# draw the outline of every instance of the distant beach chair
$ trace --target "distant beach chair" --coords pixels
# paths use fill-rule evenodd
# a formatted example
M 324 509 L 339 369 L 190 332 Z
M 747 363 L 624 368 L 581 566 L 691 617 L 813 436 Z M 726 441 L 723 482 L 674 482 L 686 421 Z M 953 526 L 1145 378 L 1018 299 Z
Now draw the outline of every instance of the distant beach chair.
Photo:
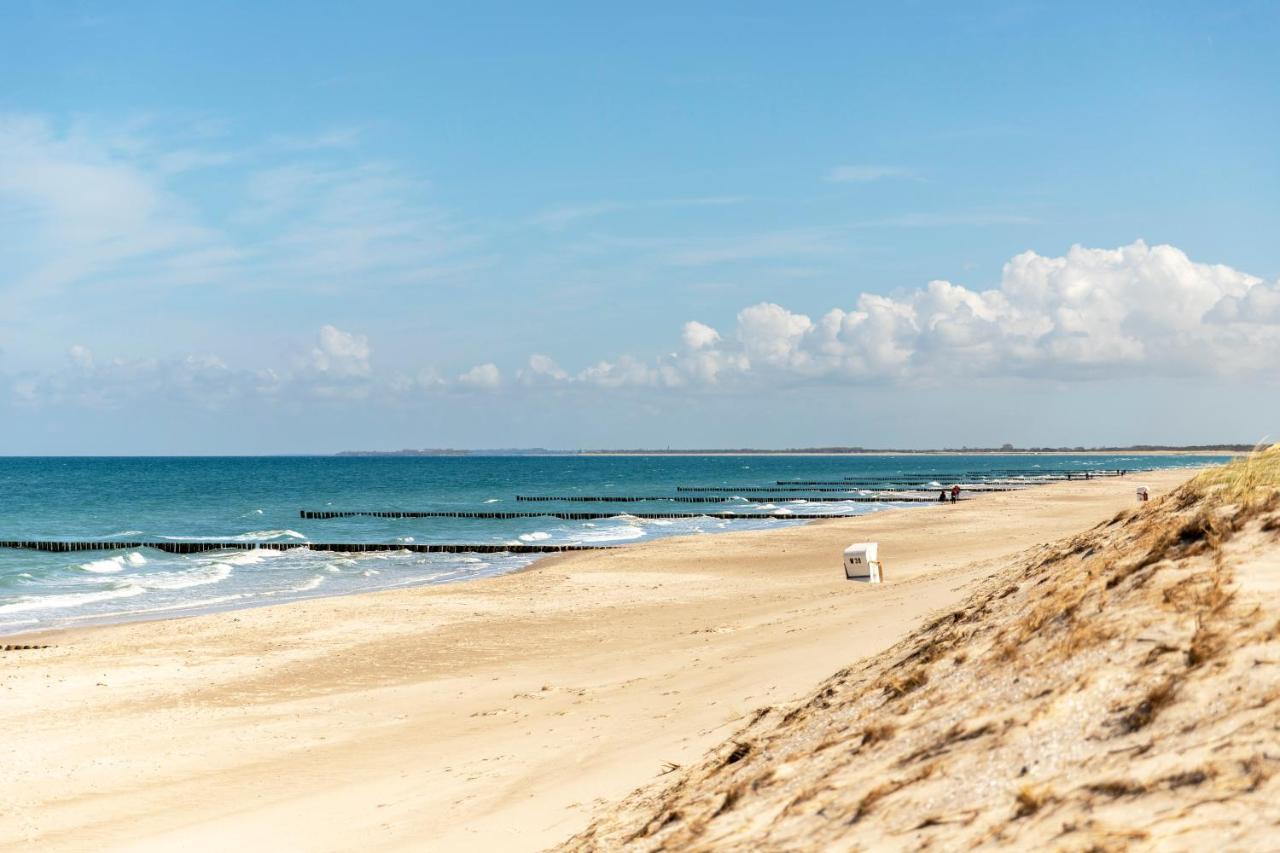
M 881 583 L 883 578 L 882 564 L 878 558 L 878 543 L 872 542 L 856 543 L 844 549 L 844 566 L 847 579 L 873 583 Z

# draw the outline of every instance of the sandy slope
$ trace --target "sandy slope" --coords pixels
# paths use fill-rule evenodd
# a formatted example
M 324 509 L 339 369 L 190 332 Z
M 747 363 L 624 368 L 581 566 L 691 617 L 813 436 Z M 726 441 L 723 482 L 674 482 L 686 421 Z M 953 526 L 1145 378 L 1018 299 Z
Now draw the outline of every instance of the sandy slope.
M 328 599 L 189 619 L 76 631 L 44 638 L 54 649 L 0 653 L 0 750 L 7 784 L 0 789 L 0 849 L 26 842 L 40 849 L 257 849 L 538 849 L 585 828 L 593 810 L 658 777 L 667 762 L 688 766 L 742 725 L 756 708 L 804 696 L 832 672 L 893 645 L 939 608 L 952 607 L 1024 551 L 1092 526 L 1133 503 L 1133 476 L 988 495 L 967 503 L 892 512 L 777 531 L 658 541 L 615 551 L 557 557 L 516 576 L 449 586 Z M 879 540 L 890 583 L 872 588 L 843 581 L 838 553 L 849 541 Z M 1158 494 L 1186 479 L 1187 472 L 1139 475 Z
M 954 850 L 1280 850 L 1280 500 L 1279 446 L 1253 461 L 1180 489 L 1162 501 L 1127 509 L 1090 531 L 1045 547 L 993 575 L 962 606 L 940 615 L 888 652 L 839 671 L 801 701 L 762 710 L 703 760 L 608 810 L 567 848 L 577 850 Z

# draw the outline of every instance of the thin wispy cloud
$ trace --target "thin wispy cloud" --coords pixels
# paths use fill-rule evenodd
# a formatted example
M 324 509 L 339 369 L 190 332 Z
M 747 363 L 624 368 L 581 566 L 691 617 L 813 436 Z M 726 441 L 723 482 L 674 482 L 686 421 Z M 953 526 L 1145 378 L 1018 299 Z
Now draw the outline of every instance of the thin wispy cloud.
M 404 170 L 365 157 L 351 148 L 360 138 L 353 130 L 324 131 L 312 137 L 275 137 L 239 145 L 190 147 L 181 131 L 166 137 L 158 123 L 149 118 L 102 128 L 85 122 L 63 125 L 37 115 L 0 115 L 0 220 L 9 224 L 0 235 L 0 254 L 8 267 L 0 294 L 13 307 L 58 297 L 69 290 L 207 286 L 262 290 L 315 286 L 367 288 L 424 281 L 474 262 L 463 255 L 477 242 L 433 202 L 429 184 Z M 192 172 L 232 166 L 237 170 L 216 196 L 193 194 L 180 179 Z
M 566 205 L 548 209 L 537 214 L 530 219 L 531 224 L 555 230 L 560 230 L 575 222 L 592 219 L 617 211 L 629 209 L 630 206 L 616 202 L 602 202 L 590 204 Z
M 538 213 L 529 220 L 531 224 L 554 230 L 560 230 L 576 222 L 596 219 L 610 214 L 668 208 L 692 208 L 728 206 L 742 204 L 750 199 L 745 196 L 707 196 L 700 197 L 661 199 L 635 202 L 606 201 L 593 203 L 571 204 L 553 207 Z
M 1043 224 L 1039 218 L 1022 214 L 984 211 L 956 211 L 952 212 L 911 213 L 876 219 L 865 220 L 855 223 L 855 227 L 930 228 L 1004 226 L 1019 226 Z
M 850 245 L 837 230 L 824 228 L 790 229 L 773 232 L 759 232 L 732 239 L 688 241 L 660 253 L 657 259 L 662 263 L 674 266 L 700 267 L 719 264 L 772 259 L 807 258 L 836 255 L 850 251 Z
M 900 166 L 884 165 L 841 165 L 833 168 L 826 174 L 825 181 L 836 183 L 865 183 L 888 180 L 919 180 L 920 176 L 916 170 Z

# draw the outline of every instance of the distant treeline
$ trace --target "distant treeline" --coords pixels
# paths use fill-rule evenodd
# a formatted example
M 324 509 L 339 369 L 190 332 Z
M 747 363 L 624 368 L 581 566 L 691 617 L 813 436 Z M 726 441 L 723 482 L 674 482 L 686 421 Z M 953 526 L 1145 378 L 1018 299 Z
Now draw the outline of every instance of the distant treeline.
M 335 455 L 345 457 L 491 456 L 613 455 L 719 455 L 812 454 L 888 454 L 917 455 L 953 453 L 1033 454 L 1095 452 L 1247 452 L 1254 449 L 1254 444 L 1168 445 L 1141 444 L 1128 446 L 1062 447 L 1037 447 L 1019 448 L 1008 445 L 997 447 L 971 447 L 928 449 L 866 448 L 859 446 L 839 446 L 772 449 L 751 448 L 560 450 L 540 448 L 476 449 L 405 449 L 393 451 L 343 451 Z

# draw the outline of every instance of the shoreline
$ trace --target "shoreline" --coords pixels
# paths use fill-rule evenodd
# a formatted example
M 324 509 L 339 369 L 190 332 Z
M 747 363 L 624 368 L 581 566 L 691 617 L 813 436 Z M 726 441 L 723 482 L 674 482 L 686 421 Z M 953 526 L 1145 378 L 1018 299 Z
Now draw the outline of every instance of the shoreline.
M 832 452 L 806 451 L 760 451 L 756 452 L 712 451 L 707 452 L 695 451 L 587 451 L 563 455 L 582 457 L 646 457 L 696 457 L 700 456 L 717 457 L 851 457 L 900 457 L 904 458 L 1005 456 L 1033 458 L 1051 456 L 1109 456 L 1113 457 L 1134 456 L 1174 456 L 1205 457 L 1226 456 L 1233 457 L 1246 455 L 1250 451 L 1234 450 L 1089 450 L 1080 451 L 1068 450 L 1033 451 L 968 450 L 886 451 L 869 450 Z
M 762 705 L 789 701 L 838 669 L 889 646 L 937 609 L 952 606 L 1013 556 L 1098 523 L 1131 504 L 1137 479 L 1161 494 L 1196 473 L 1180 467 L 1109 480 L 1065 481 L 961 504 L 885 511 L 770 530 L 658 539 L 613 550 L 551 555 L 513 573 L 473 581 L 314 599 L 210 614 L 38 632 L 54 649 L 7 653 L 4 685 L 12 712 L 0 745 L 10 757 L 13 785 L 0 815 L 0 846 L 28 843 L 46 850 L 130 844 L 133 849 L 214 848 L 237 842 L 305 849 L 541 849 L 584 827 L 599 800 L 614 800 L 661 774 L 664 762 L 687 765 Z M 880 541 L 888 582 L 876 588 L 844 581 L 838 551 L 861 538 Z
M 141 623 L 168 622 L 270 607 L 281 607 L 322 600 L 480 582 L 527 572 L 550 560 L 576 553 L 625 549 L 669 539 L 712 537 L 733 533 L 777 531 L 756 528 L 748 531 L 716 530 L 693 534 L 659 535 L 640 540 L 625 540 L 617 544 L 576 549 L 568 546 L 562 551 L 552 551 L 531 557 L 528 563 L 507 571 L 382 589 L 368 589 L 351 592 L 338 592 L 281 600 L 265 600 L 223 608 L 196 609 L 196 605 L 191 605 L 192 612 L 172 612 L 156 611 L 156 616 L 147 616 L 146 612 L 81 617 L 80 623 L 20 629 L 11 632 L 0 630 L 0 639 L 24 637 L 24 642 L 41 641 L 50 635 Z M 762 516 L 741 515 L 742 520 L 765 520 L 783 522 L 785 529 L 839 519 L 790 519 L 785 516 Z M 914 505 L 903 505 L 868 511 L 864 515 L 895 510 L 929 507 L 935 505 L 931 502 Z M 131 550 L 137 543 L 121 543 L 119 550 Z M 253 548 L 240 548 L 237 552 L 252 553 Z M 183 611 L 185 607 L 169 607 L 168 611 Z M 626 511 L 619 511 L 615 517 L 627 516 Z M 496 552 L 513 556 L 522 556 L 511 552 Z

